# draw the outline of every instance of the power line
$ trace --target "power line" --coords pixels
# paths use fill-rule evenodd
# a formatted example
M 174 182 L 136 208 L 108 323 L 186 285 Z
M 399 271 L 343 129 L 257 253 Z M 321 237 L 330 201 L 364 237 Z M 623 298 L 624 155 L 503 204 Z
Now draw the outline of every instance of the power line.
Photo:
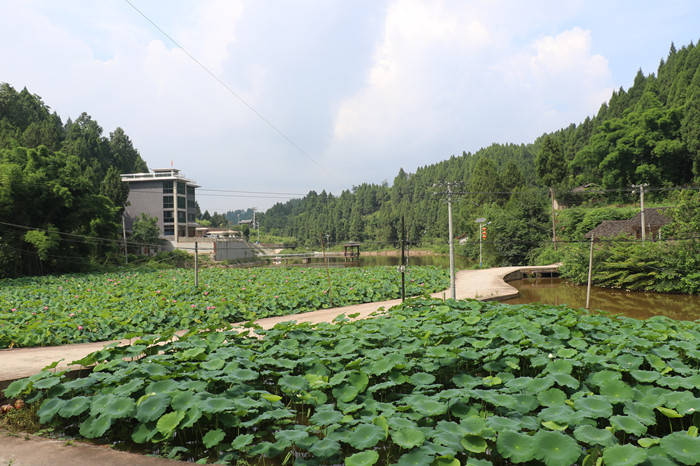
M 184 52 L 187 56 L 204 70 L 204 71 L 257 116 L 291 145 L 299 152 L 325 171 L 322 165 L 312 157 L 302 148 L 276 126 L 235 91 L 225 82 L 201 62 L 150 18 L 133 4 L 130 0 L 124 0 L 130 7 L 138 13 L 151 24 L 164 36 Z

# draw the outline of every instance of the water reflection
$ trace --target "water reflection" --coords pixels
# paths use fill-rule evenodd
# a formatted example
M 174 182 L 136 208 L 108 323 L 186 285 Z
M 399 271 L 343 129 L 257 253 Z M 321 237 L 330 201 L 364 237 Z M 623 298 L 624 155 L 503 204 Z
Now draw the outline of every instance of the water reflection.
M 591 309 L 603 310 L 617 314 L 623 314 L 630 317 L 643 319 L 658 315 L 663 315 L 678 320 L 693 320 L 700 319 L 700 296 L 679 295 L 655 293 L 630 292 L 596 287 L 592 287 L 591 294 Z M 520 291 L 519 297 L 508 300 L 504 303 L 513 304 L 538 303 L 558 305 L 565 304 L 574 307 L 581 308 L 585 306 L 586 292 L 586 286 L 578 286 L 570 284 L 559 278 L 541 278 L 539 279 L 525 279 L 508 282 Z

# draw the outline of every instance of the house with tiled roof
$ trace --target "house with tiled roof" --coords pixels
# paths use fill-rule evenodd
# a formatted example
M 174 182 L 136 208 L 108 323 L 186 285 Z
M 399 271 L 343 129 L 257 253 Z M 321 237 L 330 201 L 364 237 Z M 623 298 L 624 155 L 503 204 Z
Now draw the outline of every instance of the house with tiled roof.
M 596 238 L 608 238 L 623 235 L 637 239 L 641 239 L 641 211 L 634 218 L 623 220 L 606 220 L 584 235 L 585 239 Z M 651 239 L 658 238 L 660 230 L 663 226 L 671 222 L 671 219 L 662 213 L 668 208 L 664 207 L 660 208 L 644 209 L 645 236 Z

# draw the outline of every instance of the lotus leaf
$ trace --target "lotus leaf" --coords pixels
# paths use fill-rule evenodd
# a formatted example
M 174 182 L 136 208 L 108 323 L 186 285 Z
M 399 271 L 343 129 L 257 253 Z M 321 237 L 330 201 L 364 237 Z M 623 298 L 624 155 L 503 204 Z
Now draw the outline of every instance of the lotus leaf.
M 630 401 L 634 398 L 634 393 L 630 386 L 620 380 L 608 380 L 610 381 L 605 381 L 600 384 L 600 395 L 605 396 L 611 403 L 620 403 Z
M 225 437 L 225 433 L 220 429 L 209 430 L 204 436 L 203 439 L 204 446 L 207 448 L 211 448 L 219 444 Z
M 44 401 L 41 405 L 37 413 L 39 417 L 39 422 L 43 424 L 50 422 L 53 418 L 67 403 L 67 401 L 59 398 L 52 398 Z
M 610 419 L 611 425 L 618 430 L 620 430 L 639 436 L 643 435 L 647 431 L 647 427 L 645 426 L 634 418 L 630 416 L 621 416 L 612 416 Z
M 340 453 L 340 445 L 337 441 L 327 438 L 325 438 L 313 444 L 309 449 L 312 454 L 322 459 L 329 458 L 339 453 Z
M 421 448 L 415 448 L 410 452 L 403 454 L 399 459 L 397 463 L 398 466 L 423 466 L 429 464 L 431 464 L 434 458 L 433 454 L 426 450 Z
M 581 442 L 591 445 L 609 446 L 615 444 L 616 440 L 610 431 L 606 429 L 599 429 L 589 425 L 584 425 L 577 427 L 574 431 L 574 437 Z
M 409 378 L 409 382 L 413 385 L 417 386 L 426 385 L 432 384 L 437 379 L 434 375 L 422 372 L 413 374 Z
M 576 462 L 581 454 L 581 448 L 572 438 L 559 432 L 549 431 L 538 431 L 533 438 L 536 454 L 536 458 L 542 460 L 548 466 L 568 466 Z
M 136 413 L 136 418 L 141 422 L 145 422 L 154 421 L 162 415 L 170 404 L 170 396 L 163 394 L 156 394 L 145 399 L 137 406 Z
M 551 388 L 547 390 L 542 392 L 537 395 L 537 399 L 542 406 L 549 406 L 562 405 L 567 398 L 566 394 L 562 391 L 556 388 Z
M 132 432 L 131 437 L 135 443 L 140 444 L 150 441 L 157 432 L 157 430 L 154 423 L 143 423 L 138 425 L 136 429 Z
M 535 456 L 535 446 L 532 437 L 514 431 L 504 430 L 499 433 L 497 441 L 497 448 L 500 454 L 514 463 L 521 463 L 531 461 Z
M 373 465 L 377 462 L 379 458 L 379 454 L 375 451 L 371 450 L 367 450 L 359 453 L 354 454 L 346 458 L 345 459 L 345 466 L 369 466 Z
M 635 419 L 641 423 L 648 426 L 654 424 L 656 421 L 656 417 L 652 409 L 640 403 L 629 402 L 625 404 L 624 411 L 625 414 Z
M 349 444 L 354 448 L 358 450 L 364 450 L 375 446 L 379 442 L 385 439 L 385 433 L 382 427 L 372 424 L 360 424 L 350 433 L 344 437 L 344 441 Z
M 424 396 L 416 396 L 411 401 L 410 407 L 416 412 L 426 416 L 437 416 L 443 414 L 447 411 L 447 406 L 446 404 Z
M 309 419 L 313 424 L 320 425 L 329 425 L 340 422 L 343 416 L 340 412 L 333 410 L 331 406 L 330 409 L 318 409 L 314 415 Z
M 112 423 L 112 419 L 106 415 L 100 415 L 98 416 L 91 416 L 81 423 L 79 433 L 86 438 L 97 438 L 103 435 L 110 427 Z
M 697 464 L 700 458 L 700 437 L 692 437 L 684 432 L 674 432 L 662 438 L 660 444 L 661 449 L 669 456 L 682 463 L 688 465 Z
M 461 441 L 461 445 L 468 451 L 475 453 L 482 453 L 486 451 L 487 445 L 485 439 L 479 436 L 473 435 L 465 435 Z
M 647 451 L 629 444 L 626 445 L 619 445 L 607 447 L 603 453 L 603 459 L 606 465 L 615 466 L 633 466 L 644 462 L 647 458 Z
M 231 445 L 233 449 L 241 451 L 247 449 L 246 447 L 251 444 L 255 437 L 251 434 L 243 434 L 238 436 L 232 441 Z
M 408 449 L 421 446 L 425 440 L 425 436 L 421 430 L 415 427 L 405 427 L 391 432 L 391 437 L 394 443 L 405 449 Z
M 166 436 L 170 436 L 171 434 L 179 424 L 183 420 L 185 416 L 185 412 L 181 411 L 174 411 L 163 415 L 157 420 L 156 427 L 157 431 Z
M 644 383 L 651 383 L 657 380 L 661 375 L 659 372 L 642 370 L 635 369 L 630 371 L 630 374 L 638 381 Z
M 280 378 L 278 383 L 280 387 L 285 393 L 289 394 L 293 394 L 297 392 L 303 391 L 307 389 L 309 385 L 307 379 L 302 376 L 292 376 L 288 375 Z

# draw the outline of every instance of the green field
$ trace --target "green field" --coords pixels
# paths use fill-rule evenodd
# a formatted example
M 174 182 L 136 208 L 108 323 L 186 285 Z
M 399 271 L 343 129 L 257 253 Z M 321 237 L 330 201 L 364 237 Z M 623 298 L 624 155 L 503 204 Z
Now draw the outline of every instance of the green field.
M 0 280 L 0 348 L 52 345 L 109 340 L 133 334 L 139 335 L 166 331 L 170 329 L 217 328 L 235 322 L 310 311 L 318 309 L 391 299 L 400 297 L 400 275 L 391 267 L 334 269 L 330 270 L 330 293 L 327 271 L 320 269 L 286 268 L 264 269 L 231 269 L 209 268 L 200 271 L 199 288 L 195 289 L 193 271 L 177 269 L 151 271 L 130 271 L 119 273 L 52 276 Z M 417 295 L 447 289 L 448 281 L 447 271 L 431 267 L 411 267 L 406 275 L 406 295 Z
M 35 406 L 41 423 L 67 433 L 183 459 L 235 463 L 246 460 L 258 465 L 263 457 L 272 458 L 272 464 L 302 464 L 497 465 L 521 463 L 550 465 L 651 465 L 696 464 L 700 457 L 700 370 L 700 324 L 657 317 L 645 321 L 588 314 L 564 307 L 418 299 L 390 310 L 388 315 L 352 323 L 340 317 L 335 324 L 280 324 L 259 339 L 233 332 L 203 333 L 151 348 L 154 338 L 136 342 L 132 346 L 104 349 L 84 359 L 83 364 L 97 364 L 89 375 L 78 378 L 46 371 L 11 384 L 4 394 L 9 397 L 22 397 Z

